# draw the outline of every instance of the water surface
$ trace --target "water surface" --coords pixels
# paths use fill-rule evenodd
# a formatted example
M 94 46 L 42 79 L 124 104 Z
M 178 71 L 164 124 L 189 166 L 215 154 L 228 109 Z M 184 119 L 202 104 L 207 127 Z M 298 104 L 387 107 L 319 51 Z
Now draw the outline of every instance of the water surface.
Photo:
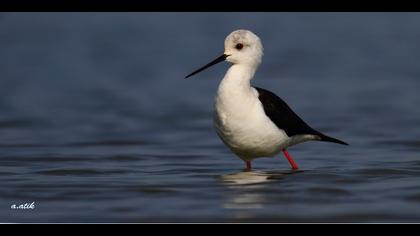
M 420 14 L 414 13 L 0 13 L 0 222 L 420 222 L 420 114 L 418 89 L 420 85 Z M 185 75 L 223 52 L 223 40 L 227 34 L 238 28 L 249 28 L 260 36 L 265 48 L 265 57 L 253 83 L 279 94 L 302 117 L 315 128 L 351 144 L 347 147 L 333 144 L 310 142 L 289 149 L 303 171 L 291 172 L 287 162 L 282 156 L 255 160 L 253 172 L 242 172 L 244 164 L 228 150 L 218 138 L 212 127 L 213 96 L 228 65 L 219 65 L 189 80 L 182 80 Z M 35 210 L 12 210 L 10 205 L 35 202 Z

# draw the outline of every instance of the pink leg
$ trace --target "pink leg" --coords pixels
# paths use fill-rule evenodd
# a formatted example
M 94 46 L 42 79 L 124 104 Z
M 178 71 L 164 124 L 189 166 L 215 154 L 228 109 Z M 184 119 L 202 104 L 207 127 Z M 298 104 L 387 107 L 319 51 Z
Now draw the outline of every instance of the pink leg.
M 284 149 L 282 150 L 285 156 L 289 162 L 293 170 L 298 170 L 298 167 L 296 163 L 286 149 Z
M 249 170 L 251 170 L 251 161 L 245 161 L 246 165 L 246 169 Z

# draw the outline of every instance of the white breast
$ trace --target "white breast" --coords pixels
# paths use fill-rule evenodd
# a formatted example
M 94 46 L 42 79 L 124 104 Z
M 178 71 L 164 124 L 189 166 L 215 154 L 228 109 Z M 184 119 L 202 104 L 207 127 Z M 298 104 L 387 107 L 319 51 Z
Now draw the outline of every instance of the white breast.
M 262 105 L 258 98 L 258 92 L 253 88 L 246 84 L 241 84 L 242 81 L 236 81 L 225 77 L 219 87 L 215 102 L 214 124 L 217 132 L 220 137 L 229 148 L 242 159 L 247 160 L 259 157 L 265 157 L 272 156 L 280 152 L 282 148 L 286 147 L 290 139 L 283 130 L 278 129 L 276 125 L 266 116 Z

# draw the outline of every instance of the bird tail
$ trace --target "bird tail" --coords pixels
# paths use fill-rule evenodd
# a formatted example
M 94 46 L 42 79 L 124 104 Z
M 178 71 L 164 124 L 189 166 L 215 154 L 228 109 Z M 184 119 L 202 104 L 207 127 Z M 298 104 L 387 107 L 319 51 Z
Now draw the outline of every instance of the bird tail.
M 319 140 L 322 141 L 329 142 L 345 145 L 349 145 L 349 144 L 345 142 L 338 139 L 327 136 L 327 135 L 322 134 L 320 135 L 319 135 L 321 139 Z

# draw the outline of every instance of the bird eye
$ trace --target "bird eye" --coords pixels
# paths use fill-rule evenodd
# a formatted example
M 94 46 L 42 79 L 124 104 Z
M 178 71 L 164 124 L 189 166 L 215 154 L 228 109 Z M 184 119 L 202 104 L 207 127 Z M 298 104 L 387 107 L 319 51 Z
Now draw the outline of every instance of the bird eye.
M 235 48 L 239 50 L 241 50 L 243 48 L 243 44 L 239 43 L 237 44 L 236 44 Z

